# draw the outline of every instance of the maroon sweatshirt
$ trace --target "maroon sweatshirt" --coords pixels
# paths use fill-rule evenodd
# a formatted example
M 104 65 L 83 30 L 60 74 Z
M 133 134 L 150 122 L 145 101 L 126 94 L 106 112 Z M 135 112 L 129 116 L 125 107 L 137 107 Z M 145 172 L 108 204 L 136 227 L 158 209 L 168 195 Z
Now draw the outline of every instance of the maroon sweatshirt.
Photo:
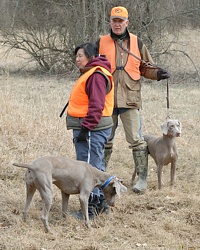
M 87 116 L 83 119 L 82 125 L 90 130 L 91 130 L 96 126 L 97 126 L 102 116 L 102 112 L 104 108 L 105 102 L 105 97 L 107 93 L 106 94 L 107 81 L 105 77 L 100 73 L 96 72 L 94 72 L 88 79 L 86 83 L 86 92 L 88 96 L 89 100 L 89 104 Z M 109 62 L 106 58 L 102 57 L 96 57 L 90 61 L 86 64 L 85 69 L 97 66 L 105 67 L 103 68 L 107 69 L 110 73 L 111 71 L 111 66 Z

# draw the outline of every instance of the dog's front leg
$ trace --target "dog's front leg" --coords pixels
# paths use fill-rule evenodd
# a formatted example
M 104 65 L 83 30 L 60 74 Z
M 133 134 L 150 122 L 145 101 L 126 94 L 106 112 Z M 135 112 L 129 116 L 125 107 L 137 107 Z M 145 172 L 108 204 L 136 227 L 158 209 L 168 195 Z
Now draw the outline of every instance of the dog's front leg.
M 65 219 L 66 217 L 68 204 L 69 198 L 70 195 L 65 193 L 62 191 L 61 190 L 62 198 L 62 214 Z
M 158 164 L 157 166 L 157 170 L 158 182 L 158 189 L 161 189 L 161 184 L 162 186 L 161 181 L 161 180 L 163 165 L 162 164 Z
M 171 164 L 171 178 L 170 176 L 171 180 L 170 185 L 171 186 L 171 190 L 173 190 L 174 186 L 174 181 L 175 173 L 176 165 L 176 161 L 172 161 Z

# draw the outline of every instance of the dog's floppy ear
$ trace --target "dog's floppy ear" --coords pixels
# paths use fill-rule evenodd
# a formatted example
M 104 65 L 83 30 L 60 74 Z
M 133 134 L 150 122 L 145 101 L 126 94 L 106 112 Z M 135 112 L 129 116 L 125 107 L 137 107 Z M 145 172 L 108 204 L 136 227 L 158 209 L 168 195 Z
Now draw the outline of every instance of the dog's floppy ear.
M 161 130 L 164 135 L 167 135 L 168 131 L 168 123 L 166 120 L 165 122 L 161 124 Z
M 180 130 L 182 129 L 182 123 L 178 120 L 177 120 Z
M 120 192 L 127 192 L 127 188 L 122 184 L 118 178 L 115 178 L 114 182 L 113 183 L 113 187 L 115 188 L 116 192 L 116 193 L 119 197 L 120 199 Z

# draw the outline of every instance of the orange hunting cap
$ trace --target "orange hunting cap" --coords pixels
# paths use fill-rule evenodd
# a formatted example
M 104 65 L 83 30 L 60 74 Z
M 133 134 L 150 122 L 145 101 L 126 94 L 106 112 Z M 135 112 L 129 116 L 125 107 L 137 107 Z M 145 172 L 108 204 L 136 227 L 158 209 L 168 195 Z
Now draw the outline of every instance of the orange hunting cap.
M 110 19 L 119 18 L 123 20 L 129 19 L 128 18 L 128 12 L 126 8 L 121 6 L 118 6 L 111 9 Z

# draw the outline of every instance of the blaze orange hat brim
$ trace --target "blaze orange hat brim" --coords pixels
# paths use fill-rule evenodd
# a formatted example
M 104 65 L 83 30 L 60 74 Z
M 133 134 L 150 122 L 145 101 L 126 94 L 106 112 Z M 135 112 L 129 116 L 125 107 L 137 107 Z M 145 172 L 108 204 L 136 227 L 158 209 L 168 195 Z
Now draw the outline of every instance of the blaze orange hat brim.
M 118 6 L 111 9 L 110 19 L 119 18 L 123 20 L 129 19 L 128 18 L 128 12 L 126 8 L 121 6 Z

